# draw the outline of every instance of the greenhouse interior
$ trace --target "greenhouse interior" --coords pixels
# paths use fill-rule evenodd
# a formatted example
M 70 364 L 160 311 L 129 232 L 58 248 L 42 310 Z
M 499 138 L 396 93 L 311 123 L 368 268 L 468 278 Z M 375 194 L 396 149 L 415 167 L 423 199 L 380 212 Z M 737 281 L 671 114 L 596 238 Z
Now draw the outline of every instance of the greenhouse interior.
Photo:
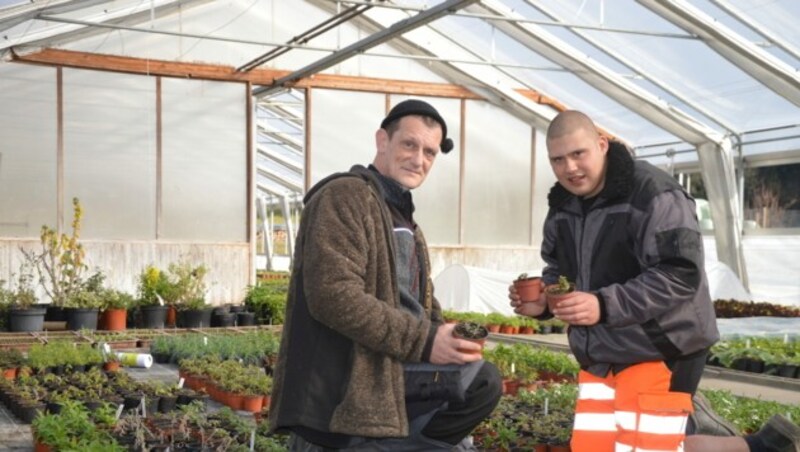
M 0 451 L 146 451 L 419 450 L 581 451 L 584 374 L 591 375 L 573 342 L 598 327 L 607 335 L 664 334 L 658 315 L 701 326 L 707 316 L 693 307 L 653 309 L 661 299 L 707 300 L 709 313 L 697 393 L 731 429 L 710 435 L 749 446 L 777 418 L 794 443 L 781 450 L 800 450 L 800 33 L 800 1 L 779 0 L 0 0 L 0 372 Z M 560 188 L 582 206 L 586 234 L 593 209 L 559 177 L 549 125 L 575 111 L 593 120 L 598 142 L 620 144 L 633 168 L 656 167 L 659 181 L 688 196 L 690 230 L 675 238 L 675 249 L 689 245 L 702 274 L 688 296 L 677 289 L 651 296 L 671 274 L 640 282 L 646 294 L 631 307 L 611 307 L 625 280 L 593 287 L 590 272 L 622 273 L 631 262 L 581 263 L 577 294 L 589 294 L 597 311 L 593 325 L 543 303 L 555 281 L 542 282 L 568 258 L 553 240 L 560 214 L 552 198 Z M 501 377 L 497 403 L 455 443 L 425 447 L 402 442 L 415 436 L 408 407 L 371 407 L 378 423 L 401 418 L 399 430 L 387 435 L 321 421 L 292 404 L 290 369 L 306 382 L 326 376 L 301 374 L 316 365 L 296 352 L 310 324 L 318 341 L 329 337 L 352 353 L 327 357 L 333 373 L 382 356 L 400 390 L 412 364 L 464 365 L 463 348 L 445 364 L 435 352 L 456 339 L 432 335 L 474 323 L 483 331 L 482 357 Z M 336 199 L 336 187 L 354 187 L 352 166 L 370 166 L 362 192 L 391 184 L 413 194 L 412 251 L 405 254 L 398 231 L 370 217 L 343 219 L 362 194 Z M 396 133 L 382 123 L 398 104 L 434 108 L 394 120 L 402 132 L 418 117 L 435 149 L 424 148 L 421 159 L 437 157 L 413 187 L 391 174 Z M 635 234 L 631 224 L 626 230 L 639 274 L 671 246 Z M 521 315 L 517 285 L 531 275 L 537 282 L 543 315 Z M 335 321 L 362 312 L 386 316 L 382 332 L 359 337 L 354 326 Z M 337 376 L 323 384 L 339 391 L 323 404 L 354 403 L 353 384 Z M 367 442 L 353 449 L 316 441 L 318 432 Z M 371 309 L 343 309 L 354 289 L 374 303 Z M 696 431 L 681 423 L 681 450 L 691 451 Z M 324 215 L 332 215 L 346 231 L 335 240 Z M 641 308 L 640 320 L 626 324 L 614 315 Z M 388 212 L 391 195 L 383 188 L 373 202 Z M 425 329 L 419 341 L 400 327 Z M 416 309 L 402 306 L 410 286 Z M 293 415 L 315 420 L 308 425 L 285 420 Z M 603 248 L 603 235 L 580 250 Z M 314 297 L 336 298 L 326 310 Z M 385 238 L 368 228 L 389 229 Z

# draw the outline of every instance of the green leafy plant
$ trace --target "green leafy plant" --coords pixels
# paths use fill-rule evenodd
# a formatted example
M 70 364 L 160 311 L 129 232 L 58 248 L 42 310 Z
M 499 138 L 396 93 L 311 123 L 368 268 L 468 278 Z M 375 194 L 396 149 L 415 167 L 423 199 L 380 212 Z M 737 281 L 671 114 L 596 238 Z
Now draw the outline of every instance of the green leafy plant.
M 568 280 L 566 276 L 560 275 L 556 284 L 547 286 L 546 290 L 549 294 L 556 295 L 566 294 L 574 290 L 574 285 Z
M 275 279 L 261 282 L 254 286 L 249 286 L 245 296 L 244 303 L 248 310 L 254 312 L 257 318 L 260 323 L 278 324 L 283 324 L 285 315 L 285 308 L 288 289 L 287 281 Z
M 139 275 L 137 288 L 138 304 L 141 306 L 150 306 L 159 305 L 164 299 L 162 295 L 168 291 L 169 284 L 168 275 L 154 266 L 148 265 Z
M 83 210 L 77 197 L 73 199 L 73 212 L 72 231 L 71 235 L 57 232 L 46 225 L 42 226 L 40 237 L 42 249 L 39 253 L 29 250 L 21 249 L 28 264 L 35 268 L 39 278 L 39 282 L 55 306 L 64 306 L 68 299 L 83 288 L 83 276 L 87 268 L 83 246 L 78 242 L 80 235 L 81 223 L 83 216 Z
M 31 272 L 29 262 L 24 262 L 20 267 L 20 271 L 16 278 L 16 288 L 6 287 L 6 280 L 0 280 L 0 307 L 4 307 L 3 311 L 10 309 L 28 309 L 38 301 L 33 288 L 33 276 Z
M 202 265 L 194 266 L 189 262 L 185 261 L 183 262 L 170 264 L 169 269 L 169 280 L 170 284 L 167 298 L 176 305 L 179 309 L 202 309 L 205 305 L 205 301 L 206 285 L 204 279 L 208 269 Z

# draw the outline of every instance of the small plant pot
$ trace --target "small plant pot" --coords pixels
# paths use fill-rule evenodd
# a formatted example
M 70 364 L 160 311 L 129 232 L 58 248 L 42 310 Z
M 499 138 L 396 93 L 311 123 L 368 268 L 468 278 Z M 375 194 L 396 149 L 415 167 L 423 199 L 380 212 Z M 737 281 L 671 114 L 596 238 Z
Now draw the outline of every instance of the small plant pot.
M 253 413 L 257 413 L 261 411 L 263 404 L 264 398 L 260 395 L 247 395 L 243 397 L 241 405 L 241 409 Z
M 557 285 L 553 285 L 549 286 L 544 289 L 548 306 L 549 311 L 552 312 L 557 306 L 560 301 L 570 296 L 571 293 L 575 291 L 575 287 L 574 283 L 569 283 L 569 289 L 565 291 L 560 291 L 560 289 Z
M 522 302 L 535 302 L 539 300 L 541 294 L 542 284 L 540 277 L 531 277 L 524 279 L 517 279 L 513 283 Z
M 483 347 L 488 336 L 488 329 L 482 325 L 472 322 L 459 322 L 453 330 L 453 336 L 457 338 L 466 340 L 477 343 L 481 346 L 481 350 L 475 351 L 459 350 L 463 353 L 475 353 L 479 354 L 482 353 Z

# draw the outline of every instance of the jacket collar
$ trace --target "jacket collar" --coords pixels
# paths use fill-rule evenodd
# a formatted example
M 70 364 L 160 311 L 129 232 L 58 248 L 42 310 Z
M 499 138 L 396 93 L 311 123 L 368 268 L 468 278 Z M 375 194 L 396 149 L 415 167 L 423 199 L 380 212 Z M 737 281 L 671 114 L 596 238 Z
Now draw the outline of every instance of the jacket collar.
M 602 191 L 598 194 L 597 198 L 612 202 L 617 199 L 624 198 L 631 193 L 633 186 L 633 177 L 635 164 L 630 152 L 624 144 L 616 141 L 610 141 L 607 155 L 606 176 L 605 185 Z M 568 201 L 577 197 L 564 188 L 560 183 L 556 182 L 548 194 L 548 204 L 550 208 L 556 208 L 564 206 Z
M 387 203 L 394 207 L 408 221 L 413 222 L 413 218 L 414 206 L 411 191 L 404 187 L 394 180 L 381 174 L 375 166 L 370 164 L 368 168 L 377 179 L 381 188 L 382 194 Z

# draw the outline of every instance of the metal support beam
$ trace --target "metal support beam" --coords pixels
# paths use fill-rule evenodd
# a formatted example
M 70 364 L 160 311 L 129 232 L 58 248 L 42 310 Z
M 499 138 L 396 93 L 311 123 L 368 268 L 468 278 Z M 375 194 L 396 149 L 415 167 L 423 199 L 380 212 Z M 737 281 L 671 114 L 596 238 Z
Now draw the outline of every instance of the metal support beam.
M 150 21 L 154 16 L 158 19 L 179 11 L 186 12 L 188 8 L 209 2 L 212 0 L 153 0 L 149 2 L 140 2 L 136 7 L 85 17 L 86 24 L 79 24 L 80 21 L 60 27 L 49 27 L 37 32 L 28 33 L 23 37 L 0 42 L 0 49 L 23 46 L 38 47 L 58 47 L 74 41 L 107 32 L 102 25 L 133 25 Z M 40 14 L 36 19 L 69 21 L 69 19 Z
M 260 97 L 281 89 L 300 79 L 324 70 L 370 48 L 386 42 L 400 35 L 474 3 L 479 0 L 449 0 L 409 18 L 400 21 L 379 32 L 375 33 L 340 50 L 275 81 L 272 85 L 258 88 L 253 91 L 253 96 Z
M 718 258 L 735 271 L 743 282 L 747 280 L 741 245 L 741 231 L 738 218 L 738 193 L 733 175 L 733 161 L 730 157 L 730 143 L 723 135 L 693 117 L 616 74 L 610 69 L 590 58 L 573 47 L 537 26 L 529 24 L 495 21 L 491 22 L 499 29 L 543 56 L 574 71 L 575 75 L 650 121 L 688 142 L 698 147 L 698 153 L 705 154 L 701 161 L 704 171 L 704 177 L 713 174 L 721 176 L 714 180 L 715 187 L 708 192 L 713 215 L 716 220 Z M 483 0 L 481 6 L 492 13 L 513 17 L 518 15 L 497 0 Z
M 467 88 L 474 94 L 473 98 L 482 98 L 507 111 L 536 128 L 546 128 L 557 111 L 531 98 L 530 93 L 513 88 L 521 82 L 498 68 L 488 65 L 471 65 L 468 60 L 482 62 L 481 58 L 473 51 L 450 37 L 437 31 L 431 26 L 417 28 L 392 41 L 391 45 L 406 54 L 439 57 L 446 56 L 450 58 L 432 61 L 425 66 L 444 78 Z M 353 21 L 358 27 L 369 32 L 377 33 L 408 17 L 408 13 L 402 11 L 385 8 L 374 8 Z M 334 5 L 329 0 L 306 0 L 311 3 L 331 12 Z
M 800 73 L 792 67 L 741 36 L 732 30 L 683 0 L 636 0 L 641 4 L 690 33 L 698 35 L 709 47 L 773 91 L 800 107 Z
M 655 124 L 686 141 L 697 145 L 708 142 L 719 143 L 724 136 L 705 124 L 692 117 L 687 113 L 671 105 L 617 74 L 609 68 L 599 63 L 572 46 L 537 25 L 511 22 L 489 20 L 495 27 L 541 55 L 571 70 L 576 76 Z M 498 0 L 482 0 L 480 7 L 469 8 L 472 12 L 486 10 L 493 14 L 514 17 L 520 16 Z
M 756 22 L 749 16 L 733 6 L 726 0 L 709 0 L 727 13 L 751 29 L 767 39 L 771 43 L 798 59 L 800 59 L 800 49 L 795 45 L 778 36 L 772 29 Z
M 107 2 L 107 0 L 30 0 L 29 2 L 17 6 L 13 6 L 0 13 L 0 31 L 8 29 L 14 26 L 36 18 L 40 14 L 59 14 L 69 12 Z
M 749 287 L 741 240 L 741 222 L 742 214 L 740 210 L 739 194 L 737 189 L 733 155 L 730 141 L 726 138 L 720 146 L 710 143 L 701 145 L 697 149 L 702 169 L 701 173 L 705 189 L 708 195 L 714 227 L 714 232 L 718 260 L 729 266 L 738 276 L 745 287 Z
M 624 56 L 610 45 L 605 44 L 602 40 L 593 38 L 592 34 L 585 32 L 580 29 L 570 27 L 570 31 L 587 42 L 605 53 L 630 69 L 635 73 L 646 79 L 658 87 L 727 130 L 732 133 L 736 130 L 734 126 L 724 119 L 707 108 L 700 102 L 696 101 L 676 87 L 671 86 L 648 70 L 646 66 L 638 63 Z M 561 20 L 557 13 L 540 2 L 532 0 L 526 0 L 529 5 L 536 8 L 552 19 L 557 20 Z

